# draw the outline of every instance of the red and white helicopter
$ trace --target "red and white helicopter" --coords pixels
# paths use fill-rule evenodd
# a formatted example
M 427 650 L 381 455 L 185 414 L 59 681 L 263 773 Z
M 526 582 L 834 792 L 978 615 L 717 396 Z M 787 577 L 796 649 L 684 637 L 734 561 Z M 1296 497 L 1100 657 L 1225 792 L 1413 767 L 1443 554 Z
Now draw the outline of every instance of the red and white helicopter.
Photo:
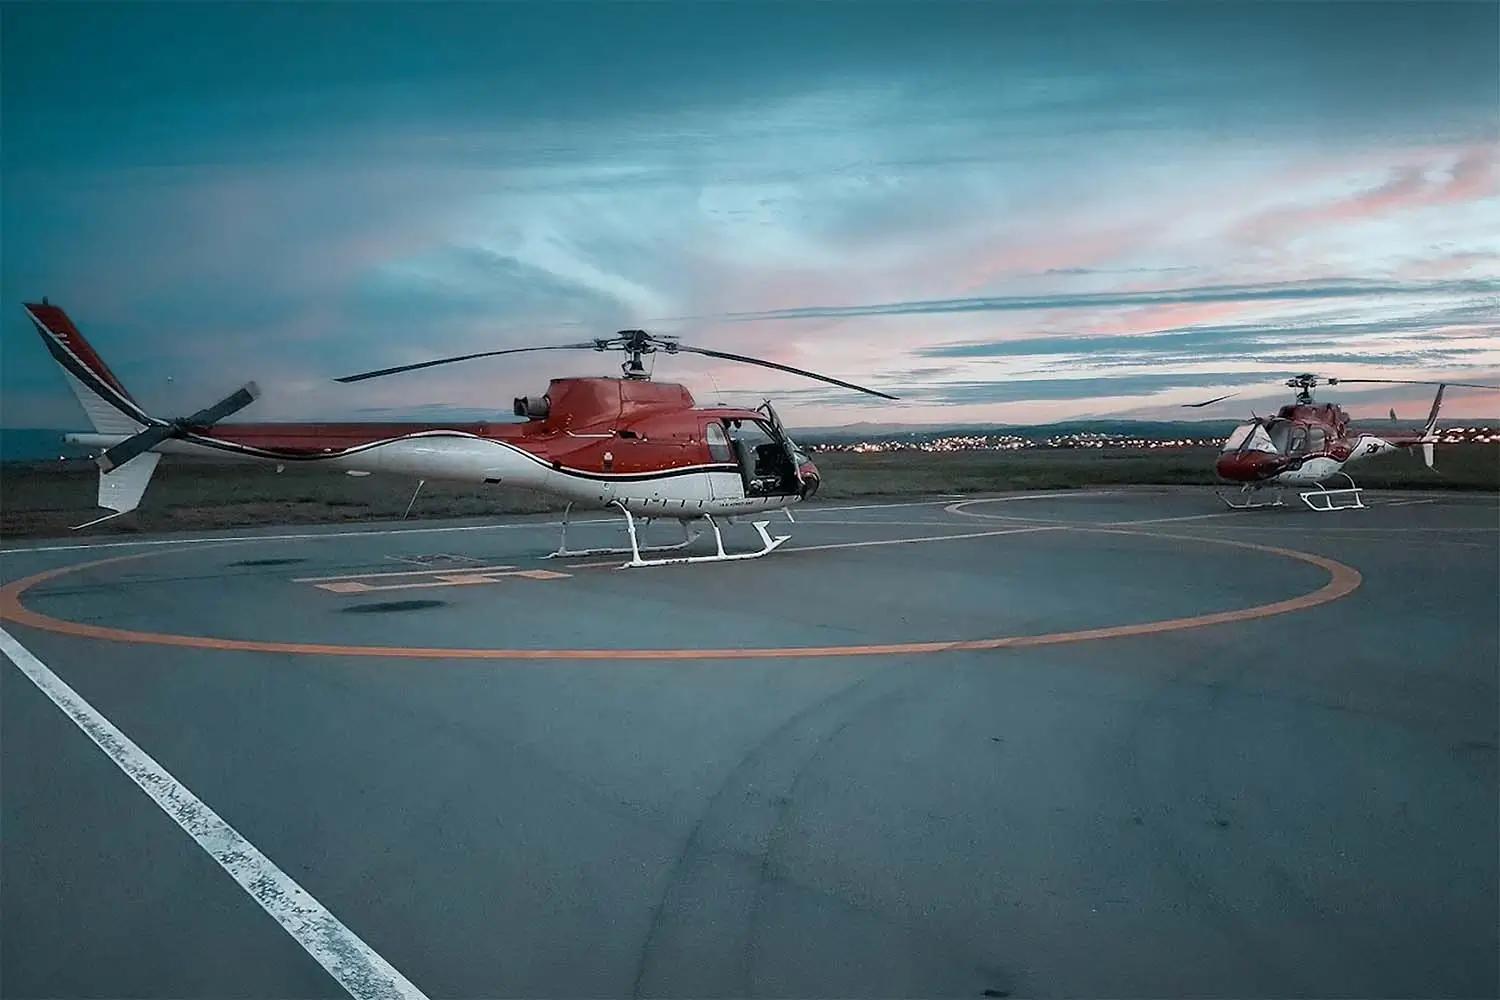
M 148 414 L 131 397 L 61 308 L 44 300 L 24 307 L 93 424 L 94 434 L 68 434 L 69 442 L 101 449 L 98 504 L 113 512 L 79 527 L 96 524 L 136 509 L 163 452 L 284 465 L 303 463 L 351 473 L 395 473 L 424 481 L 437 480 L 523 487 L 555 495 L 567 501 L 558 556 L 630 554 L 628 567 L 758 558 L 776 549 L 790 536 L 767 534 L 768 520 L 752 521 L 763 545 L 754 551 L 726 553 L 718 520 L 782 509 L 792 521 L 790 507 L 812 496 L 821 484 L 817 468 L 791 439 L 768 400 L 756 409 L 697 406 L 685 386 L 651 381 L 644 359 L 654 353 L 689 353 L 772 368 L 888 399 L 896 397 L 831 377 L 769 361 L 682 344 L 675 339 L 634 329 L 586 342 L 482 352 L 367 372 L 336 380 L 349 383 L 478 358 L 547 350 L 624 351 L 623 377 L 553 378 L 545 395 L 516 398 L 513 411 L 526 421 L 437 425 L 404 423 L 216 424 L 252 403 L 259 393 L 252 381 L 216 404 L 184 418 L 163 419 Z M 567 550 L 568 517 L 574 504 L 617 509 L 624 517 L 630 548 Z M 636 517 L 678 520 L 684 539 L 672 545 L 643 546 L 637 536 Z M 713 530 L 715 554 L 643 559 L 643 554 L 686 549 L 698 536 L 688 526 L 701 518 Z
M 1315 512 L 1365 507 L 1360 490 L 1344 468 L 1355 462 L 1402 449 L 1420 449 L 1426 465 L 1433 468 L 1437 421 L 1446 387 L 1496 389 L 1500 387 L 1466 383 L 1411 380 L 1322 378 L 1306 372 L 1284 382 L 1297 393 L 1294 403 L 1282 406 L 1274 417 L 1257 417 L 1237 427 L 1224 442 L 1215 469 L 1222 480 L 1242 486 L 1238 498 L 1218 494 L 1230 508 L 1243 509 L 1283 505 L 1282 487 L 1312 487 L 1298 493 L 1303 502 Z M 1335 403 L 1314 403 L 1313 390 L 1320 384 L 1394 384 L 1437 385 L 1437 390 L 1428 418 L 1420 431 L 1362 430 L 1352 427 L 1348 414 Z M 1189 407 L 1204 407 L 1230 397 L 1222 396 L 1205 402 L 1184 404 Z M 1340 476 L 1348 485 L 1329 489 L 1325 482 Z M 1264 500 L 1258 495 L 1268 488 L 1275 492 L 1272 500 Z

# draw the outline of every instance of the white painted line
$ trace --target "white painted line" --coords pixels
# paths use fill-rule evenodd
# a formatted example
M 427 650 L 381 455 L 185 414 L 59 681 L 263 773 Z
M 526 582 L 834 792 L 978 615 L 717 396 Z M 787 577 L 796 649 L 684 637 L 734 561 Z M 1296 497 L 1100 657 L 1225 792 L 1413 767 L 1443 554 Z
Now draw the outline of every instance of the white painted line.
M 1112 522 L 1106 522 L 1099 526 L 1115 527 L 1120 526 L 1157 524 L 1211 519 L 1235 516 L 1236 512 L 1232 511 L 1223 511 L 1213 513 L 1196 515 Z
M 1385 506 L 1396 507 L 1423 504 L 1429 504 L 1437 501 L 1434 499 L 1414 499 L 1412 500 L 1405 500 L 1388 502 Z
M 799 508 L 799 512 L 814 513 L 828 511 L 843 511 L 894 508 L 921 506 L 937 506 L 951 501 L 944 499 L 918 501 L 870 504 L 847 506 L 803 506 Z
M 944 507 L 944 512 L 974 518 L 1026 524 L 1081 525 L 1086 523 L 1071 520 L 1023 515 L 1006 515 L 965 510 L 968 506 L 976 504 L 1038 499 L 1091 497 L 1115 495 L 1122 491 L 1074 491 L 1006 497 L 982 498 L 949 504 Z
M 785 545 L 775 550 L 785 554 L 879 546 L 914 544 L 992 537 L 1006 535 L 1046 531 L 1056 531 L 1071 530 L 1069 525 L 1040 525 L 975 532 L 946 534 L 894 539 L 871 540 L 808 546 Z M 625 569 L 617 560 L 566 564 L 567 569 Z
M 426 1000 L 425 995 L 279 868 L 72 689 L 5 630 L 0 627 L 0 650 L 79 728 L 315 959 L 355 999 L 408 998 Z
M 1041 499 L 1049 499 L 1109 496 L 1116 495 L 1122 491 L 1115 490 L 1090 491 L 1069 490 L 1069 491 L 973 499 L 949 504 L 944 509 L 956 512 L 961 508 L 973 505 Z
M 818 551 L 892 545 L 925 543 L 952 540 L 991 537 L 1015 534 L 1048 531 L 1068 530 L 1066 526 L 1058 525 L 1038 526 L 1001 529 L 989 531 L 908 538 L 839 543 L 811 546 L 784 547 L 780 551 L 788 553 Z
M 1489 533 L 1500 532 L 1500 527 L 1421 527 L 1415 526 L 1355 528 L 1321 527 L 1299 527 L 1276 524 L 1275 533 L 1316 534 L 1321 535 L 1330 534 L 1371 533 L 1382 534 L 1421 533 Z M 1217 530 L 1265 530 L 1265 523 L 1258 525 L 1236 524 L 1221 526 Z

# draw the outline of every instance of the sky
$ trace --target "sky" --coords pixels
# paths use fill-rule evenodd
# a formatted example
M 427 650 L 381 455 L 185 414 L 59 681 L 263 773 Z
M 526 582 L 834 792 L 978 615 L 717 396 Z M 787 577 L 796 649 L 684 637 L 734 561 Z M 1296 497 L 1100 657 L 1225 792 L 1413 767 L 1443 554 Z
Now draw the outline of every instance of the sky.
M 562 352 L 478 361 L 346 386 L 330 381 L 343 374 L 459 353 L 587 339 L 634 327 L 818 371 L 900 395 L 896 405 L 773 372 L 682 355 L 658 358 L 657 377 L 685 383 L 701 402 L 753 403 L 770 394 L 788 424 L 1037 422 L 1086 417 L 1234 418 L 1290 398 L 1276 383 L 1293 374 L 1500 381 L 1500 4 L 940 3 L 916 4 L 4 4 L 0 19 L 0 423 L 7 427 L 81 427 L 83 418 L 20 308 L 43 295 L 64 306 L 136 398 L 161 416 L 192 413 L 254 377 L 265 393 L 240 419 L 461 419 L 508 414 L 512 396 L 541 393 L 549 376 L 617 374 L 614 355 Z M 1357 415 L 1425 414 L 1427 389 L 1324 390 Z M 1450 393 L 1445 413 L 1500 416 L 1500 393 Z M 1180 405 L 1229 392 L 1236 398 L 1198 411 Z

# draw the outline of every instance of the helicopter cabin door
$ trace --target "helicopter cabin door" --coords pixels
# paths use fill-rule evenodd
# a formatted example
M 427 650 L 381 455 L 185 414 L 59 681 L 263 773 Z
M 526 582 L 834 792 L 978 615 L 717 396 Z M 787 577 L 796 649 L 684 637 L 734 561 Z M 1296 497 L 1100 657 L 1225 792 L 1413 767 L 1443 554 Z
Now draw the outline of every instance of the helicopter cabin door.
M 707 422 L 704 428 L 704 436 L 712 462 L 735 463 L 738 474 L 715 471 L 711 477 L 713 494 L 716 499 L 783 496 L 797 493 L 800 486 L 797 464 L 784 436 L 769 419 L 726 417 Z
M 783 477 L 787 492 L 800 492 L 802 480 L 801 465 L 804 460 L 783 425 L 768 398 L 760 407 L 766 414 L 772 435 L 780 445 L 785 461 Z

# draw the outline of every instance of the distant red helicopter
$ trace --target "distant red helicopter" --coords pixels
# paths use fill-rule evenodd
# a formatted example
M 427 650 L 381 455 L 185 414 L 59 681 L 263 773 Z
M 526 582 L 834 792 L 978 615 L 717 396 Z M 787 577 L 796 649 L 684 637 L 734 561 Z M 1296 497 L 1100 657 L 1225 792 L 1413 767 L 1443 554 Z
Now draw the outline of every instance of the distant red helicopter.
M 756 558 L 772 552 L 790 536 L 769 536 L 766 520 L 753 521 L 763 546 L 751 552 L 726 553 L 717 518 L 784 510 L 812 496 L 821 484 L 818 469 L 788 435 L 769 399 L 758 408 L 698 407 L 685 386 L 651 381 L 643 359 L 656 353 L 690 353 L 780 370 L 887 399 L 896 397 L 831 377 L 770 361 L 682 344 L 673 338 L 631 329 L 587 342 L 480 352 L 356 374 L 336 380 L 348 383 L 478 358 L 547 350 L 624 351 L 623 377 L 553 378 L 545 395 L 515 398 L 514 413 L 526 422 L 448 424 L 380 423 L 254 424 L 214 425 L 253 402 L 259 391 L 252 381 L 212 406 L 184 418 L 162 419 L 144 412 L 60 308 L 44 300 L 24 307 L 84 408 L 96 433 L 67 435 L 70 442 L 101 448 L 98 505 L 114 512 L 78 527 L 99 523 L 137 508 L 162 452 L 279 464 L 314 464 L 354 474 L 398 473 L 424 481 L 437 480 L 525 487 L 567 500 L 558 556 L 630 554 L 629 567 Z M 631 541 L 628 549 L 567 550 L 567 520 L 575 503 L 620 510 Z M 672 545 L 642 546 L 637 536 L 636 516 L 680 521 L 685 539 Z M 716 552 L 711 555 L 645 559 L 642 554 L 685 549 L 698 537 L 687 525 L 702 518 L 713 531 Z
M 1344 469 L 1351 463 L 1402 449 L 1420 448 L 1427 467 L 1433 467 L 1437 420 L 1446 387 L 1496 389 L 1500 387 L 1465 383 L 1410 380 L 1322 378 L 1307 372 L 1288 379 L 1285 384 L 1296 391 L 1295 402 L 1281 407 L 1273 418 L 1256 417 L 1236 428 L 1224 442 L 1215 469 L 1222 480 L 1242 486 L 1238 499 L 1219 493 L 1230 508 L 1243 509 L 1283 505 L 1282 487 L 1316 487 L 1298 493 L 1305 504 L 1316 512 L 1364 507 L 1360 489 Z M 1321 383 L 1332 385 L 1360 383 L 1438 385 L 1428 418 L 1420 431 L 1383 430 L 1379 432 L 1352 428 L 1349 417 L 1337 404 L 1314 402 L 1312 392 Z M 1349 485 L 1329 489 L 1325 481 L 1341 476 Z M 1203 407 L 1231 397 L 1223 396 L 1184 406 Z M 1263 501 L 1259 495 L 1265 489 L 1273 489 L 1275 498 Z

